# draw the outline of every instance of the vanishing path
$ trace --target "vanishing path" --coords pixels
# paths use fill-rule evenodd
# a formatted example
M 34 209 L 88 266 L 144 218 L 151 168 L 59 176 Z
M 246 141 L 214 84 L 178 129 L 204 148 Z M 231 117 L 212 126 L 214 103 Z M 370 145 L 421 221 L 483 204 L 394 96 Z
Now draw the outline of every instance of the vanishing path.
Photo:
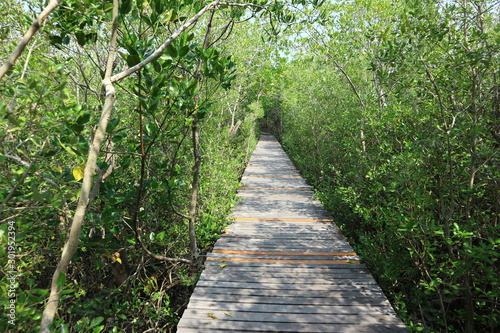
M 200 279 L 178 326 L 178 332 L 380 332 L 407 332 L 403 323 L 397 316 L 380 288 L 349 245 L 319 202 L 312 199 L 312 190 L 300 176 L 276 139 L 269 135 L 262 135 L 242 179 L 244 185 L 239 192 L 241 199 L 233 214 L 235 221 L 217 242 L 213 251 L 208 257 Z

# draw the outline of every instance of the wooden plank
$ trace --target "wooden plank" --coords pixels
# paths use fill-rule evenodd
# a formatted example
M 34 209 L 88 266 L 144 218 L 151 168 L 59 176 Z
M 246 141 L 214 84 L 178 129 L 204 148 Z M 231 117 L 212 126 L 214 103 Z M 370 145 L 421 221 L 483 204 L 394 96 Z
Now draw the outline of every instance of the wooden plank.
M 300 176 L 293 176 L 289 175 L 283 176 L 273 176 L 255 175 L 246 175 L 242 177 L 245 178 L 245 177 L 258 178 L 303 178 Z
M 331 224 L 319 223 L 304 223 L 300 224 L 294 223 L 287 223 L 286 225 L 273 223 L 262 223 L 256 222 L 252 223 L 244 222 L 242 223 L 238 222 L 234 222 L 226 227 L 225 231 L 228 232 L 234 231 L 239 231 L 243 232 L 247 231 L 258 232 L 262 233 L 264 229 L 265 230 L 269 230 L 271 232 L 294 232 L 298 233 L 305 232 L 312 232 L 321 234 L 324 233 L 331 233 L 329 232 L 337 233 L 340 231 Z
M 338 244 L 336 247 L 334 244 L 328 244 L 328 242 L 317 244 L 313 244 L 314 240 L 309 240 L 309 243 L 303 243 L 294 245 L 292 244 L 286 244 L 287 242 L 280 243 L 273 240 L 268 241 L 264 240 L 260 242 L 250 239 L 241 239 L 241 242 L 237 242 L 237 238 L 232 238 L 225 242 L 221 242 L 221 246 L 223 244 L 225 248 L 230 249 L 239 249 L 244 248 L 250 250 L 258 250 L 281 251 L 295 251 L 310 250 L 314 245 L 314 249 L 320 251 L 324 250 L 331 251 L 335 251 L 341 249 L 342 244 Z M 310 244 L 312 246 L 306 246 Z
M 298 242 L 302 241 L 312 240 L 325 243 L 332 242 L 336 240 L 340 242 L 344 241 L 344 237 L 340 234 L 324 235 L 308 234 L 304 234 L 302 238 L 298 238 L 296 234 L 288 233 L 281 233 L 258 235 L 253 234 L 237 233 L 226 233 L 221 235 L 221 239 L 229 239 L 242 240 L 244 239 L 257 241 L 261 240 L 265 240 L 269 242 L 274 241 L 275 243 L 280 242 L 287 240 L 292 242 L 294 241 Z
M 305 290 L 306 288 L 302 285 L 281 283 L 283 282 L 275 283 L 251 282 L 236 282 L 222 281 L 200 280 L 197 284 L 197 289 L 199 286 L 206 287 L 220 287 L 231 288 L 254 289 L 277 290 Z M 307 290 L 338 291 L 342 290 L 347 291 L 365 290 L 380 291 L 380 287 L 376 284 L 312 284 L 307 286 Z
M 297 198 L 310 197 L 310 194 L 308 194 L 304 193 L 306 194 L 284 195 L 275 194 L 273 195 L 268 195 L 265 197 L 272 198 Z M 236 194 L 239 197 L 255 197 L 258 195 L 257 194 L 249 192 L 241 192 Z M 260 198 L 263 196 L 261 195 L 257 196 Z
M 260 250 L 281 251 L 310 250 L 310 247 L 298 246 L 292 246 L 265 244 L 265 243 L 257 246 L 252 244 L 244 246 L 245 249 L 252 250 Z M 324 250 L 334 251 L 339 250 L 345 250 L 338 246 L 334 247 L 326 245 L 324 246 L 316 246 L 314 249 L 319 251 Z M 239 244 L 233 243 L 227 243 L 224 248 L 231 249 L 239 249 L 243 247 Z M 345 248 L 346 251 L 350 249 Z
M 354 315 L 379 313 L 386 314 L 382 311 L 389 311 L 387 306 L 373 305 L 348 306 L 342 305 L 338 306 L 330 305 L 307 305 L 285 304 L 263 304 L 241 303 L 233 303 L 206 301 L 191 300 L 188 306 L 188 309 L 205 309 L 209 311 L 232 311 L 249 312 L 270 313 L 275 315 L 280 314 L 320 314 L 324 315 L 333 314 L 345 314 Z M 393 314 L 392 310 L 389 314 Z
M 341 268 L 322 267 L 324 266 L 317 265 L 309 267 L 294 267 L 296 266 L 282 267 L 270 266 L 266 265 L 249 267 L 240 265 L 229 264 L 220 269 L 220 266 L 212 265 L 205 266 L 203 273 L 207 272 L 207 274 L 215 274 L 220 271 L 231 272 L 240 272 L 246 274 L 306 274 L 310 275 L 323 274 L 328 274 L 333 276 L 342 275 L 364 276 L 366 274 L 371 275 L 366 268 L 352 268 L 352 265 L 337 265 Z
M 267 304 L 286 305 L 337 306 L 375 306 L 383 306 L 385 307 L 389 305 L 388 301 L 382 297 L 375 298 L 373 297 L 348 298 L 342 297 L 309 297 L 305 296 L 299 297 L 287 297 L 279 296 L 275 297 L 265 296 L 250 296 L 242 297 L 239 295 L 211 294 L 193 294 L 190 300 L 209 302 L 234 303 Z
M 217 276 L 205 276 L 202 278 L 206 281 L 231 282 L 236 281 L 247 283 L 279 284 L 291 284 L 302 285 L 304 289 L 311 285 L 375 285 L 376 283 L 374 279 L 370 276 L 366 275 L 355 279 L 330 277 L 325 275 L 321 276 L 305 277 L 307 278 L 299 277 L 279 277 L 275 278 L 266 276 L 257 276 L 249 274 L 244 275 L 242 274 L 238 275 L 239 278 L 235 281 L 231 275 L 222 274 Z
M 270 191 L 278 190 L 291 191 L 289 190 L 306 191 L 312 191 L 310 187 L 303 187 L 281 188 L 263 187 L 248 187 L 242 186 L 244 187 L 239 187 L 239 190 L 272 190 Z
M 264 234 L 257 237 L 254 235 L 247 235 L 240 233 L 228 233 L 221 235 L 221 239 L 232 239 L 238 241 L 243 240 L 254 241 L 258 242 L 259 241 L 275 242 L 275 243 L 288 241 L 292 242 L 295 241 L 299 242 L 306 241 L 324 241 L 325 243 L 337 241 L 340 242 L 345 241 L 344 237 L 340 234 L 322 235 L 309 235 L 305 234 L 300 238 L 293 234 Z
M 293 281 L 309 279 L 313 276 L 315 281 L 322 281 L 330 279 L 332 281 L 338 281 L 343 280 L 348 281 L 359 282 L 366 281 L 373 282 L 371 275 L 366 275 L 357 273 L 353 274 L 343 273 L 345 274 L 333 274 L 326 272 L 312 272 L 310 271 L 301 273 L 293 272 L 268 272 L 262 271 L 258 272 L 238 271 L 234 271 L 230 269 L 222 268 L 217 271 L 215 270 L 208 273 L 203 272 L 202 278 L 206 280 L 233 281 L 257 281 L 259 282 L 272 280 L 275 281 L 284 280 Z
M 227 267 L 253 267 L 265 269 L 266 268 L 281 268 L 285 269 L 292 268 L 303 268 L 326 269 L 337 269 L 341 268 L 366 269 L 366 266 L 363 264 L 353 264 L 349 265 L 341 264 L 316 264 L 296 263 L 298 262 L 290 263 L 264 263 L 256 262 L 244 263 L 236 262 L 227 263 Z M 212 265 L 217 267 L 220 263 L 216 261 L 206 261 L 203 265 L 208 266 Z
M 249 258 L 226 258 L 222 259 L 209 257 L 206 261 L 216 261 L 220 263 L 229 262 L 243 262 L 250 263 L 248 262 L 271 263 L 295 263 L 318 264 L 358 264 L 362 262 L 359 260 L 320 260 L 316 259 L 306 260 L 284 259 L 271 259 Z
M 311 260 L 352 260 L 350 261 L 356 260 L 360 261 L 360 257 L 356 256 L 333 256 L 329 257 L 321 256 L 313 256 L 315 255 L 307 256 L 291 256 L 269 255 L 254 255 L 250 256 L 248 255 L 244 255 L 232 254 L 232 255 L 216 253 L 209 253 L 206 257 L 219 260 L 224 260 L 227 258 L 232 258 L 251 259 L 251 258 L 255 259 L 284 260 L 292 260 L 296 261 Z
M 208 297 L 218 295 L 222 295 L 226 296 L 230 295 L 234 295 L 240 298 L 264 296 L 265 297 L 299 297 L 322 298 L 333 298 L 347 302 L 351 299 L 363 299 L 388 300 L 380 289 L 374 290 L 370 289 L 348 290 L 322 290 L 298 289 L 281 289 L 277 290 L 273 289 L 253 289 L 235 288 L 213 287 L 202 287 L 200 288 L 196 288 L 193 295 L 205 295 Z
M 354 256 L 358 255 L 354 252 L 282 252 L 260 251 L 253 251 L 237 250 L 233 250 L 215 249 L 211 252 L 214 253 L 235 254 L 258 255 L 271 255 L 294 256 L 312 256 L 310 255 L 319 256 Z
M 285 330 L 287 322 L 293 326 L 287 326 L 294 329 L 292 332 L 316 332 L 305 329 L 314 327 L 318 324 L 328 325 L 335 324 L 348 324 L 357 326 L 358 331 L 364 332 L 368 325 L 383 325 L 387 328 L 392 327 L 402 329 L 401 322 L 394 317 L 382 314 L 370 314 L 366 313 L 358 314 L 330 314 L 324 313 L 318 314 L 276 313 L 237 311 L 231 311 L 203 309 L 193 309 L 184 318 L 195 319 L 190 321 L 196 323 L 197 319 L 205 323 L 204 327 L 213 325 L 220 328 L 231 328 L 231 325 L 245 324 L 250 331 L 256 326 L 261 328 Z M 328 329 L 320 332 L 335 332 L 330 325 L 329 331 Z M 193 324 L 183 324 L 189 326 Z
M 244 239 L 258 241 L 267 240 L 282 241 L 286 239 L 293 241 L 324 240 L 326 244 L 328 242 L 332 242 L 336 240 L 339 242 L 345 242 L 345 239 L 342 234 L 338 233 L 322 234 L 312 234 L 314 233 L 307 234 L 305 233 L 301 236 L 299 236 L 295 233 L 264 233 L 260 235 L 254 235 L 252 234 L 246 235 L 242 233 L 225 233 L 220 235 L 220 239 Z
M 182 327 L 182 331 L 177 331 L 184 333 L 207 332 L 208 329 L 210 333 L 221 333 L 256 332 L 298 332 L 319 333 L 323 332 L 348 333 L 377 333 L 408 332 L 407 330 L 398 326 L 367 325 L 360 326 L 356 324 L 352 325 L 344 324 L 299 324 L 287 323 L 283 325 L 276 324 L 269 328 L 270 325 L 250 325 L 246 322 L 229 323 L 229 328 L 215 328 L 200 320 L 196 320 L 191 322 L 199 328 Z M 220 326 L 225 325 L 225 323 L 220 325 Z
M 230 217 L 233 219 L 237 221 L 265 221 L 286 222 L 333 222 L 333 219 L 329 218 L 264 218 L 242 217 Z

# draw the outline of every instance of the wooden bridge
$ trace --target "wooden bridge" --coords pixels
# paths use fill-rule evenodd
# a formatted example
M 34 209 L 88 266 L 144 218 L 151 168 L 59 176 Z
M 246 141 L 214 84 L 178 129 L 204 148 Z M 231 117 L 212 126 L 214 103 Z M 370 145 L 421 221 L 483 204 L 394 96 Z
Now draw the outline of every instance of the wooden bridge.
M 178 326 L 178 332 L 396 332 L 408 332 L 371 275 L 320 204 L 312 198 L 312 190 L 298 173 L 278 142 L 271 135 L 263 135 L 260 140 L 241 181 L 245 186 L 241 188 L 238 195 L 242 198 L 233 214 L 235 221 L 218 240 L 212 253 L 208 255 L 204 270 Z

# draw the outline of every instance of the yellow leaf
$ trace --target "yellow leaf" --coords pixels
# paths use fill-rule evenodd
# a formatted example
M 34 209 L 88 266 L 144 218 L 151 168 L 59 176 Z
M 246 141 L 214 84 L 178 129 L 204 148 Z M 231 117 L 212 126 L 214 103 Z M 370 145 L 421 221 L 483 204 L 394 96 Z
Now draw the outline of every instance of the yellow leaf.
M 56 172 L 57 170 L 60 174 L 63 170 L 61 166 L 57 166 L 56 168 L 55 166 Z
M 216 316 L 211 313 L 208 313 L 208 317 L 209 317 L 216 320 L 218 319 Z
M 112 256 L 112 260 L 113 262 L 117 262 L 121 264 L 123 264 L 121 258 L 120 259 L 120 254 L 119 252 L 115 252 Z
M 72 170 L 72 173 L 76 181 L 78 181 L 82 179 L 84 175 L 85 164 L 82 162 L 81 164 L 76 167 Z
M 168 24 L 172 22 L 173 10 L 170 10 L 166 15 L 166 17 L 163 22 L 164 24 Z

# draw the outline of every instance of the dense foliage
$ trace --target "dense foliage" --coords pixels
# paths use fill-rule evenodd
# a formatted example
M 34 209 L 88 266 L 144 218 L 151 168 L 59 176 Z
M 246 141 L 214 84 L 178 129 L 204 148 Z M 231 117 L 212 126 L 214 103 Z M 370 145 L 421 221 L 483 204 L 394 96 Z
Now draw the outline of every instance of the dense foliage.
M 56 267 L 56 284 L 61 296 L 58 314 L 51 326 L 55 331 L 77 332 L 169 330 L 174 326 L 198 275 L 203 258 L 226 224 L 245 163 L 253 149 L 258 132 L 255 126 L 259 111 L 249 106 L 254 90 L 241 88 L 252 75 L 236 77 L 236 70 L 243 73 L 251 68 L 238 55 L 238 48 L 229 49 L 227 40 L 234 28 L 237 34 L 240 17 L 253 14 L 244 8 L 214 7 L 181 34 L 174 35 L 205 7 L 204 1 L 120 1 L 119 10 L 112 12 L 118 2 L 66 1 L 50 15 L 50 22 L 41 29 L 0 83 L 0 135 L 2 139 L 0 194 L 0 263 L 2 268 L 1 301 L 0 330 L 30 332 L 38 330 Z M 66 271 L 60 270 L 61 249 L 67 247 L 84 190 L 81 190 L 90 154 L 96 150 L 93 144 L 101 127 L 110 93 L 100 82 L 110 74 L 122 73 L 147 59 L 170 37 L 171 42 L 161 54 L 125 80 L 115 79 L 114 106 L 104 129 L 105 135 L 94 170 L 90 173 L 92 185 L 82 226 L 78 233 L 77 249 Z M 4 60 L 13 50 L 34 19 L 32 12 L 40 12 L 39 2 L 13 1 L 0 3 L 2 15 L 0 55 Z M 106 59 L 113 48 L 113 33 L 116 37 L 116 56 L 108 67 Z M 193 239 L 190 234 L 190 223 L 195 225 Z
M 499 280 L 500 142 L 499 84 L 498 80 L 500 40 L 499 5 L 493 1 L 336 1 L 313 14 L 324 19 L 311 28 L 301 43 L 308 43 L 307 53 L 295 54 L 295 60 L 281 66 L 275 73 L 276 84 L 281 87 L 266 103 L 266 124 L 273 129 L 298 167 L 318 191 L 318 196 L 332 213 L 345 234 L 350 238 L 411 329 L 415 331 L 470 332 L 494 332 L 500 328 Z

